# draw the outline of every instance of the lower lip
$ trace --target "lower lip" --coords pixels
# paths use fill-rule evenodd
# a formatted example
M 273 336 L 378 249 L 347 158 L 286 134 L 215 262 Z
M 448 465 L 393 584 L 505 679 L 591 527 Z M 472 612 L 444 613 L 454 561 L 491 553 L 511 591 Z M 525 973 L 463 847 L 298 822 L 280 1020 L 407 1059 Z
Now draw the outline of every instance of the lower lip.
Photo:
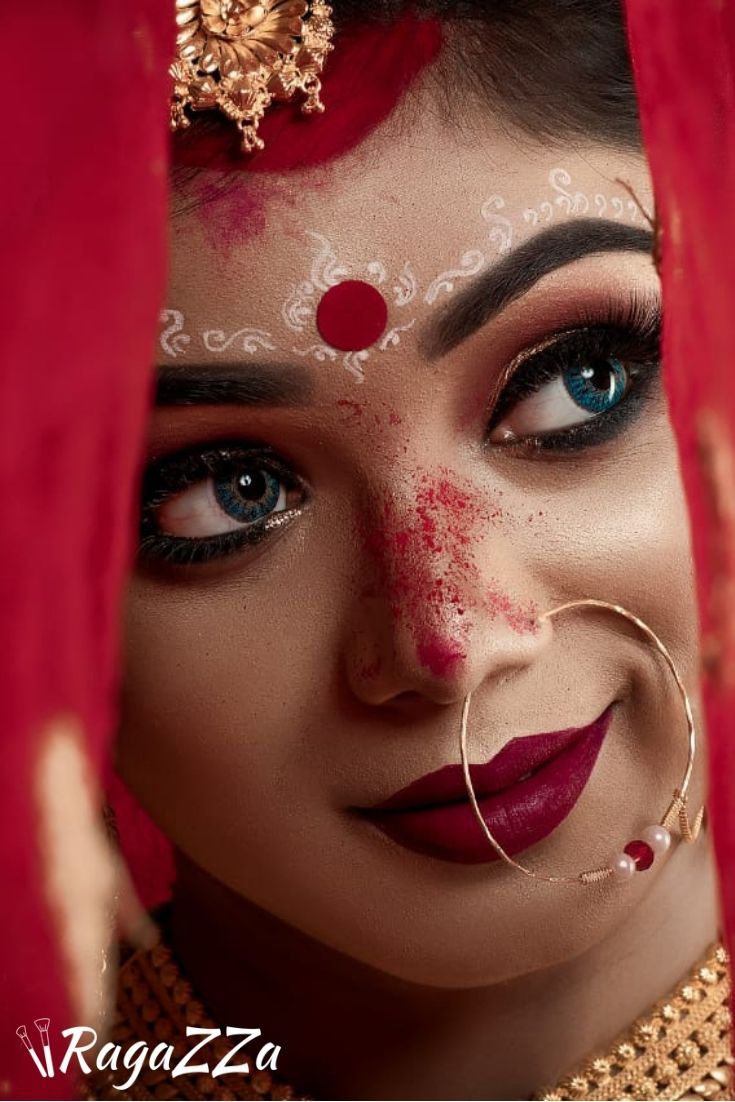
M 483 819 L 493 835 L 507 853 L 513 856 L 540 842 L 554 831 L 571 813 L 591 776 L 612 716 L 612 708 L 604 714 L 572 743 L 527 778 L 501 791 L 479 798 L 477 802 Z M 483 864 L 500 859 L 483 832 L 470 803 L 466 800 L 434 807 L 394 811 L 371 811 L 365 815 L 378 829 L 405 848 L 432 857 L 461 864 Z

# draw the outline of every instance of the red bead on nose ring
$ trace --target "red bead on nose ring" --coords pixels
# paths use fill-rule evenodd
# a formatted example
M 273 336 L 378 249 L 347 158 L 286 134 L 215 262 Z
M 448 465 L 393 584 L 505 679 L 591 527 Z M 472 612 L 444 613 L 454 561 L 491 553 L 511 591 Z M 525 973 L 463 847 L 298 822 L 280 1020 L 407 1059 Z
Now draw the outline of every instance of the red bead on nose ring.
M 385 331 L 388 318 L 388 308 L 385 299 L 379 290 L 371 284 L 358 280 L 347 280 L 332 287 L 324 294 L 317 308 L 316 321 L 319 333 L 327 344 L 341 351 L 350 352 L 362 351 L 376 343 Z

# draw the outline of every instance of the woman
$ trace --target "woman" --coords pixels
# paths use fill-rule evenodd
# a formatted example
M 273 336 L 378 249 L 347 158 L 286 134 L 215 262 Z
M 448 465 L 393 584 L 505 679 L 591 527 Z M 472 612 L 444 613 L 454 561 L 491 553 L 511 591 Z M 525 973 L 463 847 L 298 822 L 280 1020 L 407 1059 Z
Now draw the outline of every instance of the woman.
M 686 762 L 686 720 L 672 677 L 629 621 L 590 607 L 544 620 L 557 605 L 592 598 L 629 609 L 665 643 L 699 714 L 697 627 L 687 514 L 659 371 L 659 292 L 648 213 L 653 206 L 617 3 L 371 5 L 381 23 L 360 22 L 360 6 L 335 0 L 336 37 L 324 70 L 325 115 L 296 122 L 290 107 L 276 108 L 261 126 L 266 150 L 234 160 L 226 130 L 195 120 L 176 154 L 170 273 L 142 496 L 140 555 L 129 598 L 118 772 L 173 845 L 177 872 L 170 905 L 158 916 L 169 950 L 139 950 L 121 968 L 119 1040 L 177 1037 L 189 995 L 183 974 L 217 1025 L 254 1028 L 281 1051 L 260 1080 L 171 1079 L 165 1070 L 143 1072 L 126 1096 L 248 1097 L 286 1089 L 320 1098 L 441 1098 L 618 1097 L 626 1062 L 636 1061 L 634 1097 L 686 1097 L 689 1090 L 725 1091 L 727 981 L 721 957 L 712 957 L 718 934 L 713 865 L 705 837 L 649 864 L 656 846 L 624 852 L 661 818 Z M 252 5 L 183 5 L 207 43 L 240 34 Z M 474 819 L 459 765 L 460 720 L 471 696 L 467 730 L 476 791 L 491 835 L 536 878 L 506 865 Z M 632 1023 L 683 982 L 708 1006 L 706 1043 L 686 1028 L 687 996 L 670 995 L 671 1012 L 634 1031 Z M 536 877 L 603 867 L 618 871 L 600 882 L 551 884 Z M 690 786 L 691 823 L 705 799 L 703 754 L 697 754 Z M 656 1032 L 674 1015 L 679 1020 L 675 1041 Z

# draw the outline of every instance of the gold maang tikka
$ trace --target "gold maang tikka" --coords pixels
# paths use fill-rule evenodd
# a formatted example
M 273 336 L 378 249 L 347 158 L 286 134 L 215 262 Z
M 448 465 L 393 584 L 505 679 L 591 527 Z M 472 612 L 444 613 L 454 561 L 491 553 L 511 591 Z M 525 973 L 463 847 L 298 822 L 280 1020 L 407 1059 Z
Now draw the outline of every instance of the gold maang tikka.
M 634 625 L 661 656 L 673 677 L 679 698 L 683 706 L 687 725 L 687 754 L 680 781 L 661 819 L 643 828 L 608 864 L 571 875 L 551 875 L 535 872 L 509 854 L 494 836 L 484 819 L 473 787 L 468 756 L 468 722 L 472 693 L 467 695 L 463 704 L 460 732 L 460 753 L 467 795 L 473 812 L 491 847 L 505 863 L 529 878 L 554 884 L 561 883 L 594 884 L 612 877 L 627 881 L 639 871 L 644 871 L 669 850 L 673 833 L 677 832 L 684 842 L 693 843 L 700 834 L 704 816 L 704 806 L 696 815 L 692 823 L 689 818 L 688 798 L 697 746 L 697 735 L 689 696 L 670 653 L 661 639 L 644 621 L 622 606 L 591 598 L 568 602 L 539 616 L 539 625 L 567 611 L 589 608 L 615 613 Z
M 262 149 L 264 144 L 257 134 L 262 117 L 272 102 L 289 100 L 300 93 L 304 98 L 301 110 L 306 114 L 323 111 L 320 77 L 334 32 L 330 6 L 323 0 L 175 0 L 177 30 L 176 58 L 170 70 L 173 81 L 171 104 L 171 124 L 173 131 L 189 126 L 191 111 L 217 110 L 236 123 L 241 133 L 244 153 Z

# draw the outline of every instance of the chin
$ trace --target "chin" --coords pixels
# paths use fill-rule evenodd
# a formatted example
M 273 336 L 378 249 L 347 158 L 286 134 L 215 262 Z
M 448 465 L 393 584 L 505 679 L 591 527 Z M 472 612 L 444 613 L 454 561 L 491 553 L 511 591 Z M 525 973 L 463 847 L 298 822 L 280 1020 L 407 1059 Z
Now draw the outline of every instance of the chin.
M 593 907 L 581 906 L 578 891 L 561 892 L 553 886 L 530 883 L 512 873 L 502 873 L 496 892 L 485 881 L 480 888 L 469 892 L 455 885 L 427 898 L 422 892 L 412 898 L 406 889 L 382 900 L 374 893 L 345 888 L 344 906 L 328 914 L 323 908 L 289 917 L 280 915 L 309 937 L 367 967 L 404 983 L 449 990 L 460 990 L 502 983 L 571 961 L 602 941 L 635 905 L 639 892 L 605 891 L 597 894 Z M 371 894 L 371 905 L 355 910 L 352 900 Z

